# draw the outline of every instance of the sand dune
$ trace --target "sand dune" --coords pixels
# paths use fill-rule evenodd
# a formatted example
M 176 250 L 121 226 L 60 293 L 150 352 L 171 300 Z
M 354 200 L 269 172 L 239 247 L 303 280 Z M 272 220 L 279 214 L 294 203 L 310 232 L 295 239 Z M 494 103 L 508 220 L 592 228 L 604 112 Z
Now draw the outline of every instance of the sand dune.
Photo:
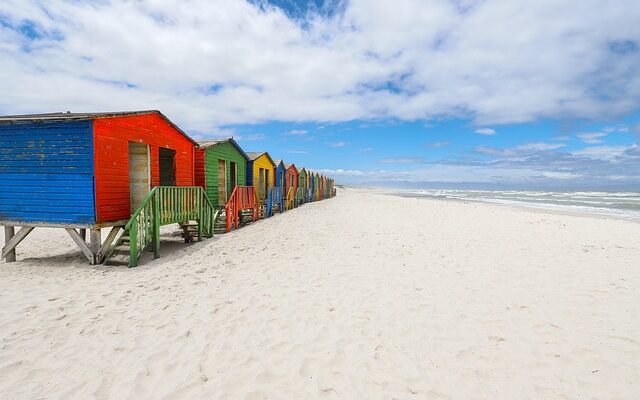
M 343 190 L 335 199 L 314 203 L 219 237 L 189 246 L 164 243 L 160 260 L 145 260 L 139 268 L 88 266 L 64 231 L 36 229 L 18 249 L 19 263 L 0 265 L 0 399 L 308 399 L 639 399 L 640 392 L 640 224 L 618 220 L 551 214 L 491 205 L 395 197 L 369 191 Z

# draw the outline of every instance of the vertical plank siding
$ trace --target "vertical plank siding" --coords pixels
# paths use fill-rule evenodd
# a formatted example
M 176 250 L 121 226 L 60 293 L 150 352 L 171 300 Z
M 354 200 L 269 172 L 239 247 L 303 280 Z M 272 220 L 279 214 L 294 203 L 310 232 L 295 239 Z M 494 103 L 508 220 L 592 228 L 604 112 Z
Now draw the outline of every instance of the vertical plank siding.
M 235 185 L 231 182 L 231 162 L 237 163 L 237 181 L 239 186 L 244 186 L 246 181 L 246 157 L 230 142 L 225 142 L 205 148 L 204 151 L 204 163 L 203 168 L 205 180 L 204 188 L 214 208 L 223 206 L 226 204 L 219 204 L 218 191 L 218 160 L 225 160 L 226 170 L 227 193 L 230 198 Z M 201 168 L 196 164 L 196 170 Z
M 265 153 L 249 164 L 252 164 L 252 182 L 248 184 L 253 186 L 261 202 L 262 201 L 266 200 L 266 191 L 270 188 L 274 186 L 275 180 L 275 169 L 272 163 L 267 155 Z M 265 169 L 268 175 L 268 185 L 265 189 L 265 193 L 261 194 L 259 191 L 260 184 L 259 183 L 259 172 L 258 172 L 260 168 Z
M 0 220 L 40 223 L 91 224 L 95 222 L 92 125 L 92 121 L 25 121 L 0 124 Z
M 285 179 L 286 181 L 286 170 L 283 161 L 280 161 L 277 166 L 275 172 L 275 186 L 281 188 L 281 189 L 286 188 Z
M 286 171 L 286 189 L 289 190 L 290 188 L 294 188 L 294 192 L 296 192 L 298 187 L 299 174 L 297 168 L 292 164 Z
M 129 176 L 128 141 L 144 143 L 150 145 L 151 186 L 159 186 L 159 147 L 175 150 L 175 175 L 176 186 L 194 186 L 194 144 L 163 118 L 158 114 L 143 114 L 145 115 L 122 116 L 96 119 L 93 124 L 94 143 L 96 212 L 97 222 L 104 222 L 130 218 L 129 201 Z

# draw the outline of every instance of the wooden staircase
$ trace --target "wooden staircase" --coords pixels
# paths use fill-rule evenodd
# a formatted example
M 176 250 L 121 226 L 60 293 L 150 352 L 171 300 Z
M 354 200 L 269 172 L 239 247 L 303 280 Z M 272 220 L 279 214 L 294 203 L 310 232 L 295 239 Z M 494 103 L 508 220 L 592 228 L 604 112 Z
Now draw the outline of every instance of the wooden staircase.
M 214 233 L 214 223 L 219 212 L 214 210 L 204 190 L 200 187 L 171 187 L 159 186 L 152 189 L 124 227 L 122 234 L 116 239 L 115 244 L 105 253 L 104 264 L 127 264 L 131 267 L 136 267 L 143 251 L 151 245 L 155 258 L 159 258 L 160 242 L 160 226 L 178 223 L 182 230 L 182 236 L 186 243 L 202 240 L 203 237 L 212 237 Z
M 250 222 L 256 221 L 266 212 L 264 205 L 260 205 L 253 186 L 236 186 L 233 191 L 226 204 L 224 212 L 225 231 L 228 232 Z

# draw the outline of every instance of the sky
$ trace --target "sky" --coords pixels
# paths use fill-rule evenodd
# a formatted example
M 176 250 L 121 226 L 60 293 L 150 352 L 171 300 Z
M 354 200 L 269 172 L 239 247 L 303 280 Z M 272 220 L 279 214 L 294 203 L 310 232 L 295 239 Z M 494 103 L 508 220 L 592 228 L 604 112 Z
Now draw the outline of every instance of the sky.
M 283 159 L 334 177 L 339 184 L 427 188 L 516 188 L 566 190 L 640 190 L 640 8 L 635 0 L 534 0 L 308 0 L 140 0 L 136 1 L 76 0 L 0 0 L 0 115 L 66 111 L 78 112 L 158 109 L 196 139 L 234 136 L 246 151 L 269 151 L 274 159 Z

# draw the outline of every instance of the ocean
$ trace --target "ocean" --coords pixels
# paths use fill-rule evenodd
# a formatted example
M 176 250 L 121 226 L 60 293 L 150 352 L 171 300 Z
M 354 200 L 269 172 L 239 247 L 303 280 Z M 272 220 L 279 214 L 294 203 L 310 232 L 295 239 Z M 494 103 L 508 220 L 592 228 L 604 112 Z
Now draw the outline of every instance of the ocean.
M 404 196 L 433 198 L 440 199 L 452 199 L 502 204 L 527 207 L 541 209 L 601 215 L 640 221 L 640 192 L 559 192 L 537 191 L 493 191 L 471 190 L 405 190 L 397 193 Z

